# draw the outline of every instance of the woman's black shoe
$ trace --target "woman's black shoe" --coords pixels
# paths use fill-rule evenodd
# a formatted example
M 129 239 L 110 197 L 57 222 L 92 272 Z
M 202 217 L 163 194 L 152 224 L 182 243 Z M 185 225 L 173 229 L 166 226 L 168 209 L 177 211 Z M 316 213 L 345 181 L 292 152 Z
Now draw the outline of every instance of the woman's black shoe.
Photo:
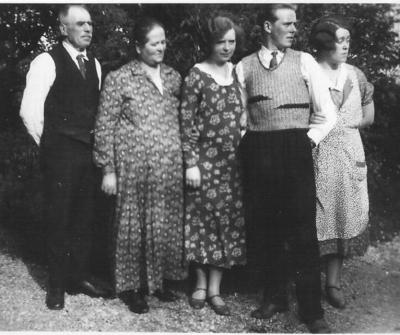
M 166 289 L 164 290 L 162 290 L 159 289 L 155 291 L 153 295 L 163 302 L 173 302 L 179 299 L 180 298 L 171 291 Z
M 149 307 L 146 301 L 141 293 L 136 292 L 132 291 L 127 291 L 129 292 L 123 292 L 120 296 L 121 300 L 128 306 L 129 310 L 135 313 L 139 314 L 143 314 L 148 312 L 149 311 Z

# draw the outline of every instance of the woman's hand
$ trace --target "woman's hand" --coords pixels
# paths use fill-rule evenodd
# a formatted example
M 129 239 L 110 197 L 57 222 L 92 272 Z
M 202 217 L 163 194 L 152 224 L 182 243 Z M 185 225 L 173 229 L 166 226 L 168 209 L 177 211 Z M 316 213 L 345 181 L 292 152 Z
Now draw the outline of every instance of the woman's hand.
M 198 188 L 200 186 L 201 178 L 199 167 L 195 166 L 187 169 L 186 170 L 186 184 L 194 188 Z
M 197 128 L 193 128 L 190 133 L 189 142 L 190 144 L 194 145 L 198 144 L 200 137 L 200 133 L 198 129 Z
M 102 184 L 101 188 L 103 192 L 104 192 L 108 195 L 116 195 L 117 191 L 117 181 L 116 174 L 113 172 L 109 173 L 108 173 L 103 176 Z

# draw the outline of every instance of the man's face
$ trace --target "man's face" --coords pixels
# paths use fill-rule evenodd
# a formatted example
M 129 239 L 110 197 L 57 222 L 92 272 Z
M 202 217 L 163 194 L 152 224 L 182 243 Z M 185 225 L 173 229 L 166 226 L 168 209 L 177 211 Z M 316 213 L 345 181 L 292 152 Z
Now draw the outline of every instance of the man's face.
M 295 11 L 291 9 L 278 9 L 275 13 L 277 19 L 273 24 L 267 21 L 264 28 L 269 34 L 269 42 L 279 49 L 289 48 L 292 45 L 296 31 L 296 24 L 297 20 Z
M 75 6 L 69 7 L 68 15 L 64 17 L 60 25 L 60 29 L 63 36 L 66 36 L 67 40 L 77 49 L 81 51 L 85 49 L 90 45 L 92 37 L 93 27 L 90 14 L 87 10 L 81 7 Z

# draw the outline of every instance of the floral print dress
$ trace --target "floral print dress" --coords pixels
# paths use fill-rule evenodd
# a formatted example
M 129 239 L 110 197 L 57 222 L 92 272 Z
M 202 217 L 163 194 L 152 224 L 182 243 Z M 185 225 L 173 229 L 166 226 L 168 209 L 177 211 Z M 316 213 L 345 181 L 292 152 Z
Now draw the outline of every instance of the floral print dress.
M 241 137 L 240 132 L 240 118 L 243 111 L 240 96 L 239 85 L 236 79 L 229 85 L 219 85 L 210 74 L 204 72 L 195 66 L 190 71 L 185 80 L 182 92 L 181 115 L 182 140 L 185 167 L 190 168 L 195 166 L 199 167 L 201 178 L 201 187 L 196 189 L 187 187 L 185 191 L 185 240 L 186 260 L 226 268 L 245 263 L 245 243 L 242 192 L 238 152 L 238 148 Z M 198 134 L 197 141 L 193 141 L 193 133 Z
M 138 61 L 132 61 L 107 76 L 101 94 L 99 112 L 96 123 L 94 156 L 96 164 L 103 168 L 104 173 L 115 172 L 117 176 L 117 192 L 115 222 L 115 277 L 117 293 L 124 291 L 148 288 L 149 294 L 162 287 L 163 279 L 182 279 L 187 275 L 183 265 L 183 181 L 182 158 L 178 111 L 181 80 L 180 76 L 175 70 L 162 64 L 160 72 L 163 85 L 163 94 L 147 76 Z
M 368 232 L 367 228 L 369 216 L 369 204 L 367 184 L 367 168 L 364 150 L 359 131 L 355 126 L 362 120 L 362 106 L 372 103 L 373 88 L 372 84 L 368 83 L 363 73 L 355 67 L 347 64 L 342 64 L 337 85 L 331 87 L 332 100 L 338 108 L 338 120 L 334 128 L 314 151 L 314 161 L 317 196 L 317 206 L 316 219 L 317 231 L 321 255 L 338 254 L 342 256 L 359 255 L 365 252 L 368 245 Z

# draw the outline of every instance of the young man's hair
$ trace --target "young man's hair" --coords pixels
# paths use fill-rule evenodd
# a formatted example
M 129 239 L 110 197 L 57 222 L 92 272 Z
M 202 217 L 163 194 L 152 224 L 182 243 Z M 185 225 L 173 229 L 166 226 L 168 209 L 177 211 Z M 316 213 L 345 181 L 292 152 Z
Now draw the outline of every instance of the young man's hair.
M 262 27 L 263 26 L 265 21 L 269 21 L 269 22 L 273 23 L 278 19 L 276 15 L 276 11 L 280 9 L 289 9 L 294 11 L 298 8 L 294 5 L 287 3 L 283 3 L 285 4 L 268 4 L 262 7 L 262 8 L 257 16 L 257 24 Z

